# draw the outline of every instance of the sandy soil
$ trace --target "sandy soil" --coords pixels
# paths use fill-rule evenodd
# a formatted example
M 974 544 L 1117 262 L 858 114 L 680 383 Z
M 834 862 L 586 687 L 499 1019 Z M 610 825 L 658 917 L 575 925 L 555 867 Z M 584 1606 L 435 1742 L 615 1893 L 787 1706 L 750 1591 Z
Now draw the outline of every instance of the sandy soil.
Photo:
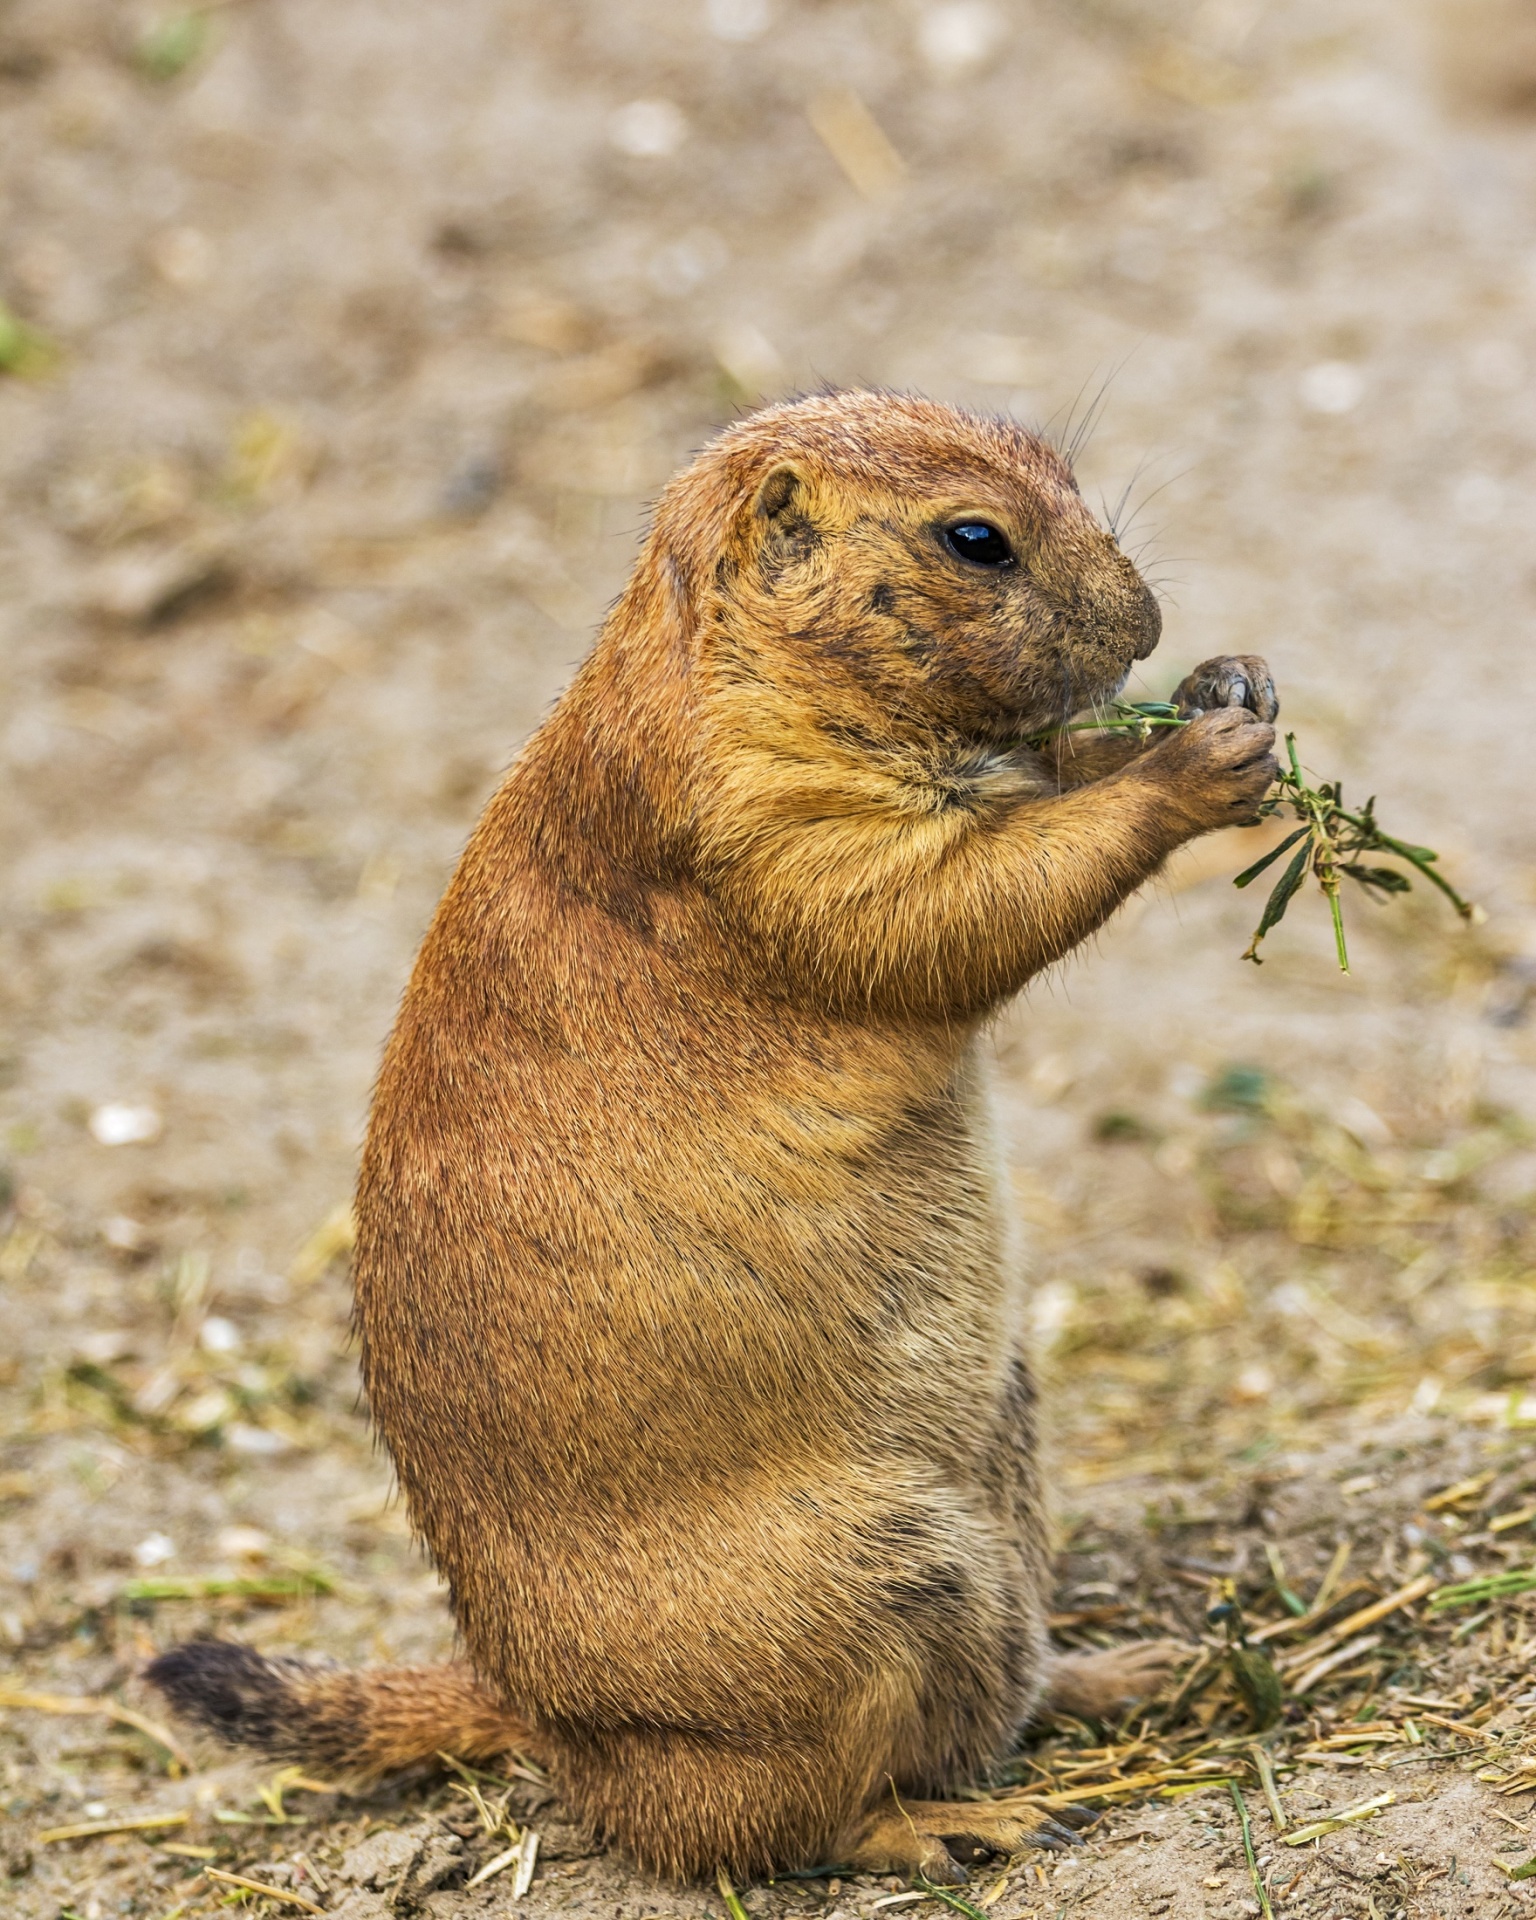
M 1522 0 L 1432 10 L 1380 0 L 1069 0 L 918 5 L 915 0 L 571 0 L 565 5 L 234 0 L 201 16 L 86 0 L 13 0 L 0 13 L 0 360 L 3 915 L 0 919 L 1 1626 L 15 1689 L 130 1700 L 143 1654 L 201 1625 L 350 1658 L 441 1653 L 451 1630 L 357 1410 L 340 1233 L 376 1053 L 426 916 L 493 780 L 570 672 L 629 566 L 647 495 L 710 430 L 752 399 L 820 381 L 891 383 L 1056 424 L 1098 413 L 1080 462 L 1086 492 L 1139 510 L 1127 539 L 1168 593 L 1167 636 L 1143 692 L 1216 650 L 1268 653 L 1309 759 L 1443 854 L 1488 913 L 1470 931 L 1429 902 L 1353 914 L 1356 973 L 1338 975 L 1316 901 L 1294 910 L 1261 973 L 1237 963 L 1253 908 L 1226 885 L 1242 848 L 1203 847 L 998 1030 L 999 1084 L 1055 1374 L 1068 1634 L 1200 1628 L 1215 1576 L 1264 1594 L 1270 1545 L 1307 1595 L 1344 1539 L 1383 1592 L 1414 1568 L 1525 1564 L 1524 1526 L 1491 1532 L 1421 1502 L 1465 1474 L 1518 1492 L 1536 1353 L 1532 1242 L 1536 863 L 1529 794 L 1536 426 L 1536 34 Z M 273 1833 L 263 1771 L 211 1757 L 184 1779 L 131 1727 L 16 1708 L 4 1714 L 6 1911 L 32 1920 L 209 1911 L 229 1893 L 151 1837 L 39 1842 L 68 1822 L 187 1810 L 170 1842 L 354 1916 L 511 1912 L 506 1875 L 464 1892 L 465 1868 L 493 1852 L 464 1797 L 424 1780 L 362 1805 L 293 1791 Z M 1380 1819 L 1285 1856 L 1251 1793 L 1260 1864 L 1283 1914 L 1490 1915 L 1530 1904 L 1493 1862 L 1527 1855 L 1529 1797 L 1500 1797 L 1464 1747 L 1412 1766 Z M 976 1878 L 998 1917 L 1257 1912 L 1224 1789 L 1109 1814 L 1082 1854 Z M 1428 1687 L 1523 1740 L 1521 1605 L 1453 1637 L 1387 1638 L 1360 1700 Z M 518 1912 L 720 1914 L 717 1893 L 658 1890 L 590 1850 L 538 1788 L 522 1784 L 544 1863 Z M 281 1580 L 310 1569 L 333 1590 L 284 1603 L 135 1596 L 134 1581 Z M 749 1912 L 866 1913 L 896 1889 L 822 1881 L 745 1893 Z M 1287 1776 L 1295 1812 L 1367 1798 L 1377 1777 L 1356 1760 Z

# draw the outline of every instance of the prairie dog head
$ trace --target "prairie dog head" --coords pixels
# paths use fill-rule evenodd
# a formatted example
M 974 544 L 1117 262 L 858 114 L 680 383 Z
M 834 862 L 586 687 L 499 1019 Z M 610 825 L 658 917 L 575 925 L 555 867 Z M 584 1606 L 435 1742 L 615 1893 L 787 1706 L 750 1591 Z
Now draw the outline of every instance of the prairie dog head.
M 1159 607 L 1134 567 L 1084 505 L 1068 465 L 1051 446 L 1010 421 L 967 415 L 920 399 L 881 393 L 826 395 L 769 409 L 728 432 L 709 453 L 715 553 L 710 573 L 696 569 L 699 665 L 715 685 L 783 707 L 853 746 L 992 745 L 1042 727 L 1118 690 L 1132 664 L 1152 652 L 1160 633 Z

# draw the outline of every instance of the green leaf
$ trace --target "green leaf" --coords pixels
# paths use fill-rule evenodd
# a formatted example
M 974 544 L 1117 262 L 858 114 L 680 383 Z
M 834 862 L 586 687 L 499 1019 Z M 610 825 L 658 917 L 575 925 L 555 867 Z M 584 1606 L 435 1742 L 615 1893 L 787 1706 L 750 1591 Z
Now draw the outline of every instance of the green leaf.
M 1411 883 L 1407 877 L 1396 870 L 1382 867 L 1365 867 L 1357 865 L 1344 865 L 1339 868 L 1340 872 L 1350 877 L 1368 889 L 1376 889 L 1389 894 L 1401 894 L 1411 891 Z
M 1313 849 L 1309 836 L 1306 843 L 1298 851 L 1271 893 L 1264 909 L 1255 937 L 1256 942 L 1283 918 L 1290 902 L 1301 885 Z
M 24 378 L 33 378 L 49 371 L 57 357 L 57 349 L 48 337 L 19 318 L 4 302 L 0 300 L 0 373 L 14 374 Z
M 1234 1683 L 1246 1706 L 1254 1731 L 1263 1731 L 1277 1723 L 1283 1713 L 1283 1695 L 1281 1683 L 1273 1664 L 1262 1648 L 1245 1645 L 1234 1645 L 1228 1648 L 1228 1664 Z
M 1230 1063 L 1210 1079 L 1199 1095 L 1199 1104 L 1207 1110 L 1256 1113 L 1265 1111 L 1273 1089 L 1270 1077 L 1263 1068 L 1239 1063 Z
M 1297 829 L 1278 845 L 1234 879 L 1234 886 L 1240 888 L 1245 887 L 1299 840 L 1309 832 L 1309 827 L 1304 826 Z
M 989 1920 L 984 1911 L 962 1896 L 938 1886 L 919 1875 L 914 1883 L 932 1898 L 936 1899 L 968 1917 L 968 1920 Z
M 203 8 L 192 8 L 163 15 L 142 33 L 135 51 L 138 65 L 149 78 L 164 82 L 177 78 L 203 54 L 209 43 L 211 25 L 208 13 Z

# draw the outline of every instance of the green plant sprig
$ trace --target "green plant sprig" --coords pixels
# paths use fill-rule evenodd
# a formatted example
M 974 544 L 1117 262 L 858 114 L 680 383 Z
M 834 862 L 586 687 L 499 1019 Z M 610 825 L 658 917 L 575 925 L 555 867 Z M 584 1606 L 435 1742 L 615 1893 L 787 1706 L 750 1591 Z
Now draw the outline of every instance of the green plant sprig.
M 1102 709 L 1098 716 L 1089 720 L 1070 722 L 1030 736 L 1025 743 L 1036 748 L 1061 735 L 1079 732 L 1119 732 L 1132 734 L 1142 740 L 1147 740 L 1155 729 L 1189 724 L 1174 704 L 1163 702 L 1132 702 L 1115 700 Z
M 1287 806 L 1300 824 L 1277 848 L 1237 876 L 1233 884 L 1242 889 L 1293 846 L 1297 849 L 1270 895 L 1244 958 L 1260 963 L 1258 945 L 1282 917 L 1309 869 L 1327 898 L 1341 972 L 1350 972 L 1342 914 L 1341 881 L 1346 876 L 1379 901 L 1411 891 L 1410 876 L 1396 868 L 1363 863 L 1362 855 L 1387 855 L 1403 861 L 1440 891 L 1465 921 L 1473 918 L 1473 907 L 1436 869 L 1437 851 L 1400 840 L 1383 832 L 1375 819 L 1374 795 L 1355 813 L 1344 808 L 1341 782 L 1334 781 L 1314 788 L 1306 780 L 1298 756 L 1295 734 L 1285 735 L 1287 761 L 1272 792 L 1259 809 L 1261 817 L 1274 816 Z
M 1286 760 L 1271 791 L 1258 808 L 1260 818 L 1274 817 L 1287 808 L 1299 824 L 1282 842 L 1239 875 L 1232 884 L 1243 889 L 1288 852 L 1293 854 L 1271 891 L 1243 958 L 1262 965 L 1258 946 L 1282 918 L 1310 872 L 1327 900 L 1340 970 L 1350 972 L 1342 909 L 1342 878 L 1350 878 L 1374 898 L 1383 900 L 1411 891 L 1410 876 L 1397 868 L 1366 863 L 1364 856 L 1383 855 L 1401 860 L 1440 891 L 1465 921 L 1473 918 L 1475 908 L 1436 870 L 1437 852 L 1384 834 L 1376 820 L 1374 796 L 1355 812 L 1344 807 L 1341 782 L 1311 786 L 1303 772 L 1293 732 L 1285 736 Z M 1169 702 L 1115 702 L 1094 719 L 1070 723 L 1033 738 L 1029 744 L 1040 745 L 1059 734 L 1084 731 L 1125 733 L 1145 742 L 1155 729 L 1189 724 Z

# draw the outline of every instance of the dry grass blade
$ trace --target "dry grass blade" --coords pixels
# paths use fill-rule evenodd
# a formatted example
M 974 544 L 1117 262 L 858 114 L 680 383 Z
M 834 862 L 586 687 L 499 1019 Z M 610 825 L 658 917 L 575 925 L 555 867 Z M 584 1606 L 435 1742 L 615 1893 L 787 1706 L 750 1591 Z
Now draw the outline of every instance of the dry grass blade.
M 986 1911 L 996 1904 L 1006 1890 L 1011 1872 L 1010 1866 L 996 1879 L 991 1887 L 978 1898 L 976 1904 Z
M 540 1834 L 528 1827 L 523 1834 L 520 1849 L 521 1856 L 516 1868 L 512 1892 L 513 1899 L 520 1899 L 529 1890 L 535 1869 L 540 1842 Z
M 539 1846 L 539 1836 L 532 1828 L 526 1828 L 516 1843 L 484 1864 L 465 1884 L 466 1889 L 480 1885 L 511 1868 L 515 1869 L 511 1895 L 514 1900 L 522 1897 L 531 1885 Z
M 899 185 L 906 174 L 905 164 L 863 99 L 848 88 L 817 94 L 806 110 L 813 129 L 856 190 L 866 199 L 876 200 Z
M 213 1881 L 255 1893 L 313 1914 L 324 1914 L 324 1908 L 295 1892 L 228 1871 L 208 1867 L 203 1870 L 207 1877 Z
M 485 1883 L 521 1859 L 521 1842 L 486 1861 L 465 1883 L 466 1890 Z
M 1343 1643 L 1356 1637 L 1390 1615 L 1431 1594 L 1436 1588 L 1436 1576 L 1425 1573 L 1383 1599 L 1350 1615 L 1328 1630 L 1282 1656 L 1280 1664 L 1287 1671 L 1308 1666 Z
M 163 1749 L 183 1771 L 195 1771 L 195 1761 L 170 1732 L 159 1724 L 107 1697 L 95 1696 L 73 1697 L 23 1691 L 0 1690 L 0 1708 L 16 1708 L 56 1715 L 101 1716 L 139 1732 Z
M 1380 1634 L 1367 1634 L 1349 1642 L 1314 1663 L 1292 1684 L 1291 1693 L 1298 1697 L 1310 1691 L 1330 1674 L 1358 1659 L 1381 1644 L 1384 1636 Z
M 1497 1476 L 1497 1470 L 1490 1469 L 1460 1481 L 1440 1491 L 1423 1502 L 1423 1512 L 1433 1513 L 1458 1505 L 1488 1488 Z
M 1058 1790 L 1026 1790 L 1018 1796 L 1032 1806 L 1051 1808 L 1114 1801 L 1156 1793 L 1166 1789 L 1196 1785 L 1219 1786 L 1231 1778 L 1230 1768 L 1214 1761 L 1208 1765 L 1171 1765 L 1097 1783 L 1075 1779 L 1072 1785 Z
M 479 1781 L 491 1778 L 467 1767 L 450 1754 L 440 1750 L 436 1757 L 459 1777 L 450 1790 L 462 1794 L 471 1801 L 486 1833 L 492 1835 L 505 1830 L 510 1838 L 517 1839 L 517 1829 L 506 1822 L 506 1793 L 496 1805 L 488 1802 L 482 1794 Z
M 1279 1798 L 1278 1787 L 1271 1758 L 1262 1746 L 1255 1744 L 1249 1751 L 1261 1784 L 1261 1788 L 1268 1812 L 1277 1835 L 1285 1833 L 1289 1823 Z
M 1496 1737 L 1480 1728 L 1427 1711 L 1421 1711 L 1418 1717 L 1427 1724 L 1431 1724 L 1465 1738 L 1482 1742 L 1496 1744 Z
M 1364 1819 L 1396 1802 L 1396 1793 L 1389 1791 L 1299 1828 L 1281 1837 L 1281 1844 L 1294 1847 L 1301 1845 Z
M 1353 1551 L 1353 1540 L 1346 1537 L 1337 1547 L 1308 1609 L 1310 1615 L 1320 1615 L 1326 1611 L 1341 1583 Z
M 351 1202 L 342 1202 L 323 1220 L 300 1249 L 290 1267 L 288 1277 L 294 1285 L 303 1288 L 318 1280 L 334 1260 L 352 1249 L 356 1238 L 356 1224 Z
M 126 1816 L 120 1818 L 89 1821 L 43 1830 L 36 1835 L 37 1843 L 45 1845 L 65 1841 L 129 1832 L 147 1832 L 163 1830 L 187 1824 L 191 1816 L 185 1811 L 160 1815 Z
M 1352 1595 L 1374 1592 L 1375 1588 L 1370 1581 L 1355 1581 L 1340 1586 L 1325 1599 L 1314 1602 L 1304 1615 L 1283 1617 L 1252 1630 L 1248 1635 L 1251 1644 L 1260 1644 L 1277 1639 L 1306 1635 L 1313 1631 L 1332 1609 Z

